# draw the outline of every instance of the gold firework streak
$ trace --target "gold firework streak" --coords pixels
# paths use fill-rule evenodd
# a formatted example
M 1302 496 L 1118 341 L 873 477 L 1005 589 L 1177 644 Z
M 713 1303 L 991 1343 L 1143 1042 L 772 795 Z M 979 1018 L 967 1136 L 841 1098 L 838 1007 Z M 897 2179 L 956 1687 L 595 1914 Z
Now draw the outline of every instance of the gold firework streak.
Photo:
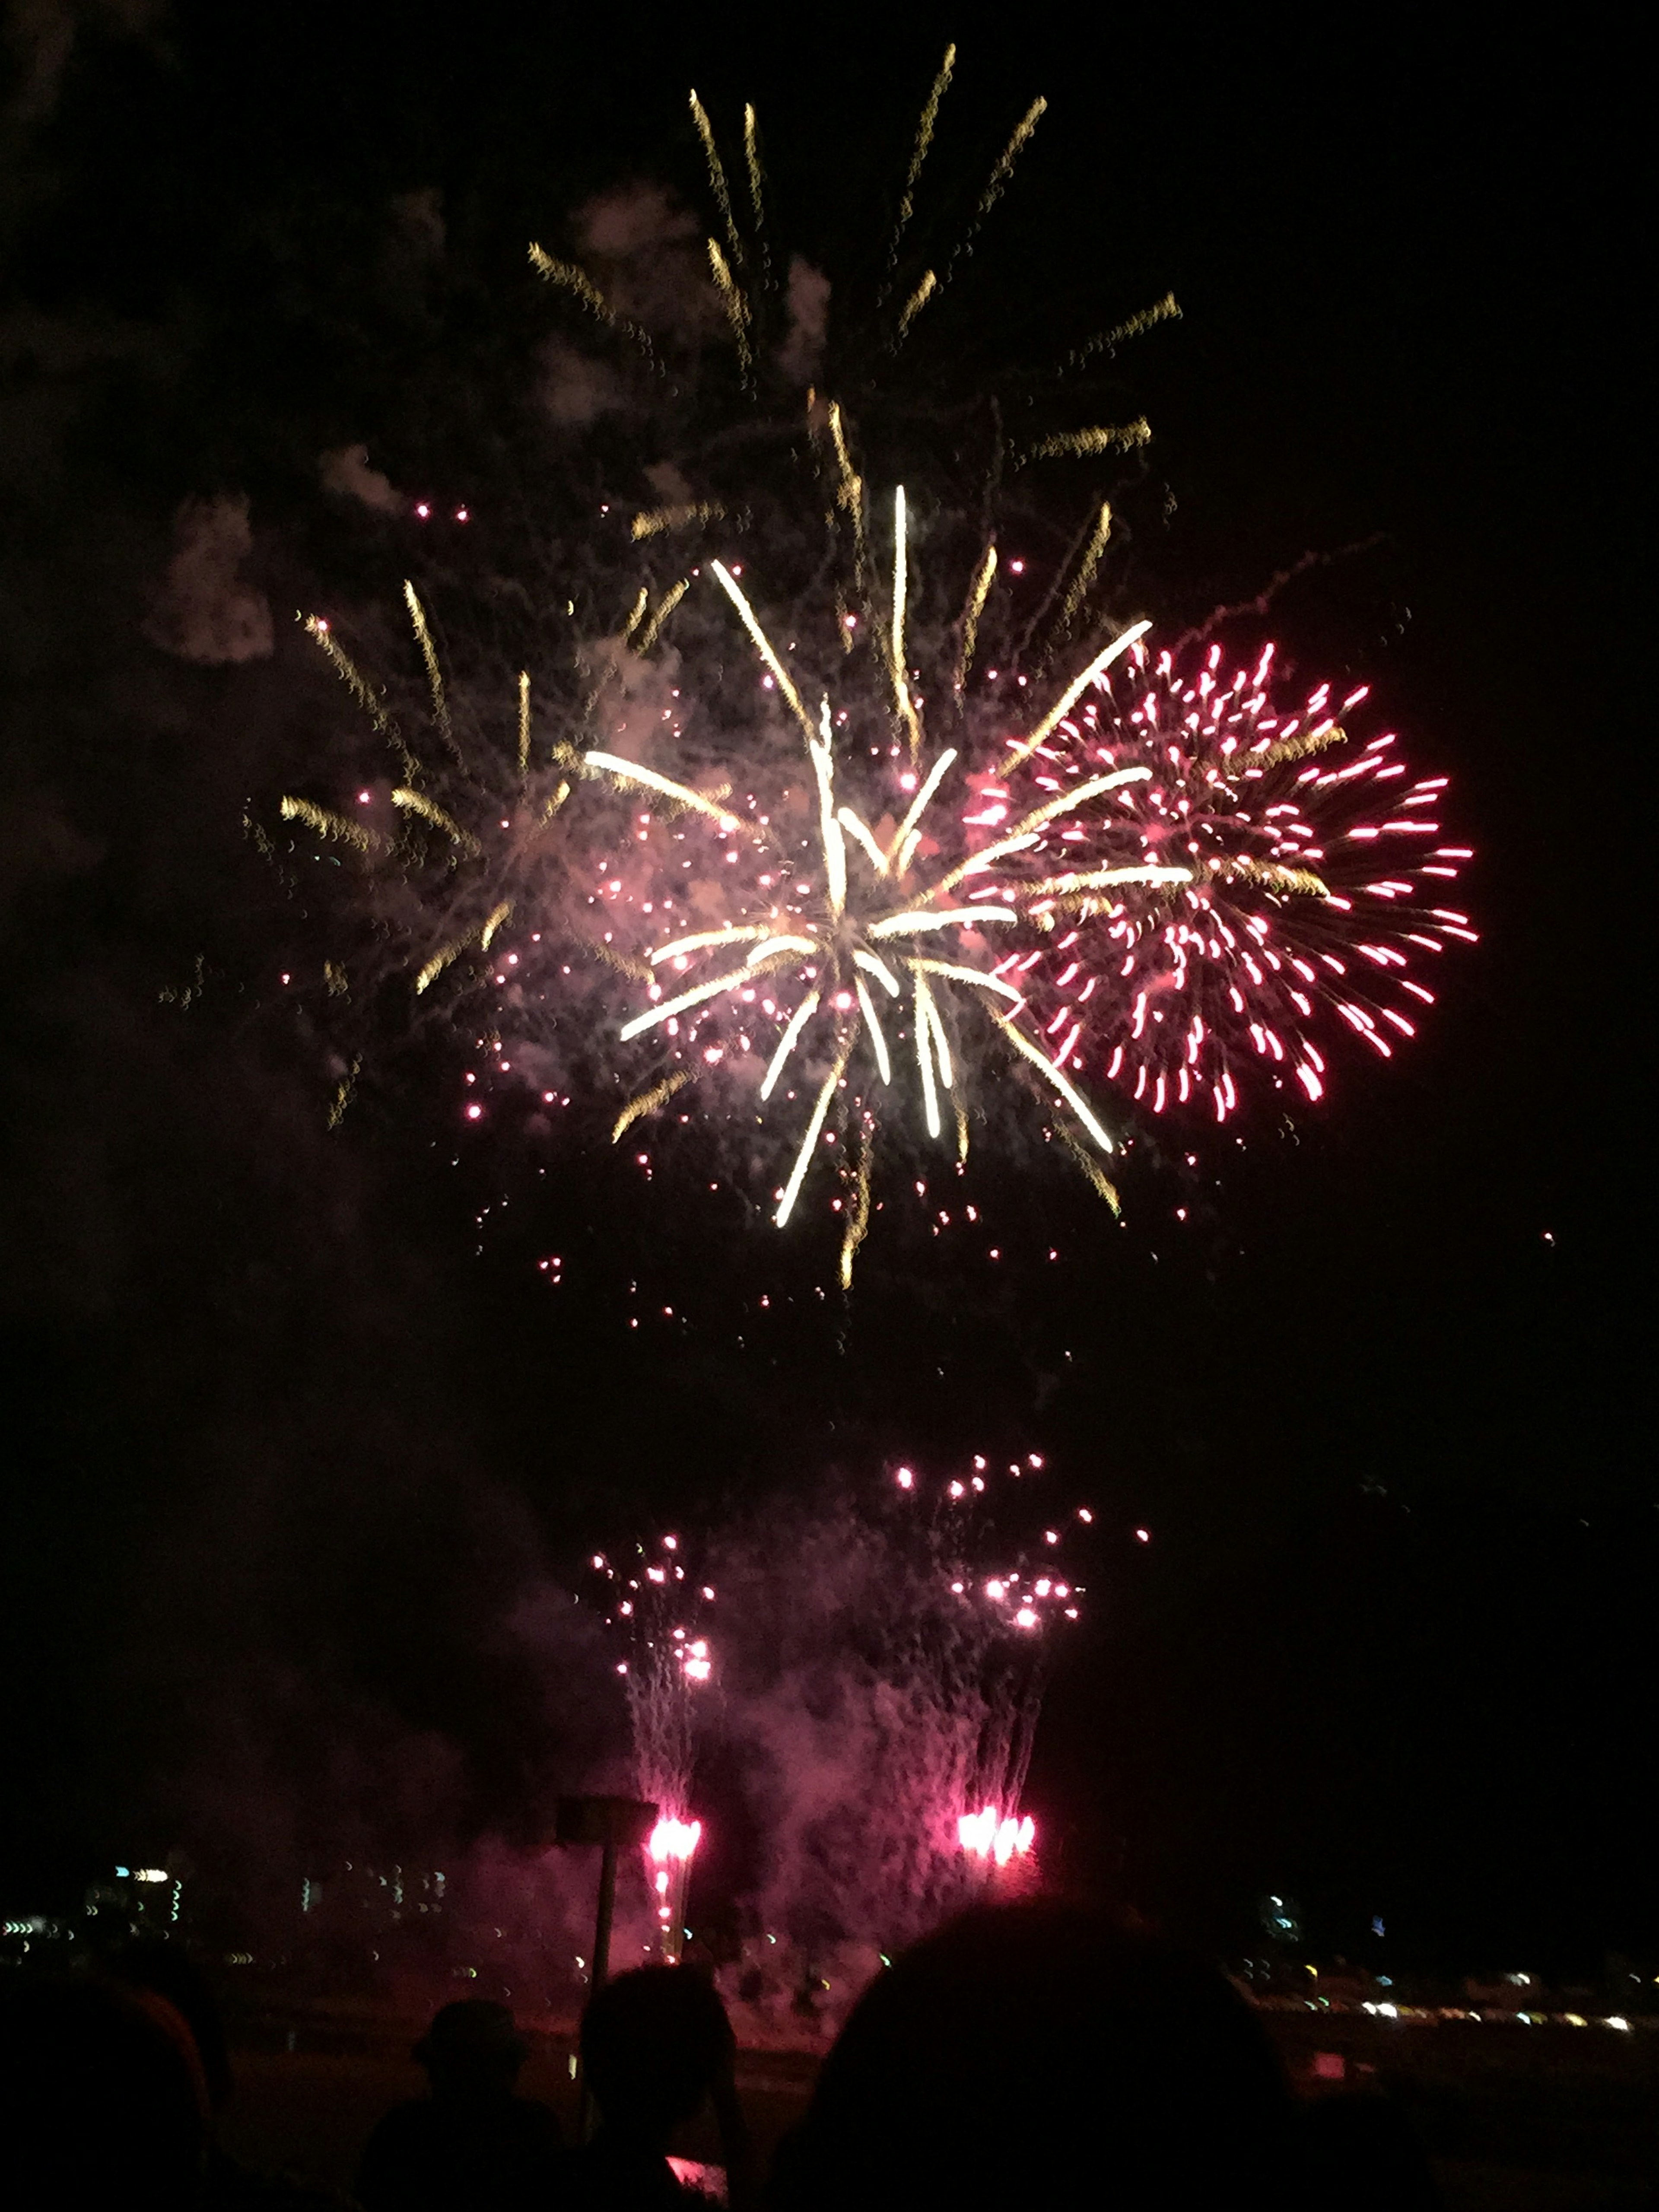
M 995 204 L 1006 186 L 1019 154 L 1031 137 L 1048 105 L 1046 98 L 1039 96 L 1032 103 L 1015 131 L 993 172 L 977 210 L 977 220 L 981 221 Z
M 351 1102 L 361 1063 L 354 1059 L 345 1076 L 337 1085 L 326 1116 L 326 1125 L 331 1131 L 338 1127 Z
M 757 649 L 805 732 L 810 745 L 817 743 L 817 732 L 800 700 L 798 691 L 769 641 L 744 592 L 724 564 L 717 560 L 711 563 L 715 575 L 736 608 Z
M 635 1121 L 665 1105 L 693 1079 L 690 1070 L 680 1070 L 672 1073 L 649 1089 L 638 1094 L 623 1107 L 612 1128 L 612 1143 L 618 1142 Z
M 775 953 L 793 951 L 811 955 L 822 950 L 815 937 L 790 934 L 769 934 L 763 939 L 747 957 L 746 965 L 752 969 L 763 962 L 770 960 Z
M 538 244 L 532 241 L 528 249 L 531 264 L 544 279 L 570 292 L 600 320 L 609 325 L 616 320 L 612 310 L 599 289 L 578 265 L 552 258 Z
M 1194 871 L 1184 867 L 1140 865 L 1064 873 L 1025 887 L 1027 898 L 1109 887 L 1122 884 L 1174 884 L 1192 881 Z
M 477 839 L 464 829 L 441 806 L 415 789 L 399 787 L 391 793 L 392 803 L 401 810 L 416 813 L 439 829 L 471 857 L 476 857 L 482 849 Z
M 1169 293 L 1161 301 L 1128 318 L 1125 322 L 1086 341 L 1068 356 L 1065 365 L 1068 370 L 1079 367 L 1098 351 L 1109 351 L 1167 319 L 1180 318 L 1182 312 L 1173 293 Z
M 957 757 L 956 748 L 947 748 L 936 760 L 896 832 L 890 846 L 887 857 L 890 864 L 910 837 L 935 793 L 940 781 Z M 904 872 L 902 862 L 898 872 Z
M 442 947 L 428 959 L 416 975 L 413 989 L 416 995 L 422 995 L 445 969 L 466 949 L 471 939 L 470 934 Z
M 416 995 L 422 995 L 440 975 L 476 940 L 486 952 L 501 925 L 511 916 L 512 902 L 504 901 L 497 905 L 477 932 L 470 931 L 435 951 L 416 973 L 413 988 Z
M 690 578 L 682 578 L 668 590 L 641 633 L 636 649 L 641 655 L 647 653 L 654 644 L 663 627 L 689 589 Z
M 1038 1070 L 1043 1078 L 1067 1103 L 1100 1149 L 1110 1155 L 1115 1146 L 1075 1085 L 1009 1018 L 992 1016 L 1015 1048 Z
M 853 517 L 859 574 L 862 581 L 867 551 L 863 481 L 852 465 L 839 403 L 830 404 L 828 419 L 836 457 L 840 479 L 836 502 Z M 842 628 L 843 642 L 850 635 Z
M 761 242 L 763 258 L 765 253 L 763 173 L 757 139 L 757 121 L 754 106 L 746 103 L 744 111 L 744 136 L 745 163 L 757 239 Z
M 878 875 L 884 877 L 889 873 L 888 857 L 881 849 L 869 829 L 850 808 L 843 806 L 838 810 L 837 819 L 842 828 L 854 837 L 867 854 Z
M 748 965 L 696 985 L 624 1024 L 618 1034 L 624 1042 L 716 995 L 750 981 L 753 972 Z
M 720 210 L 732 256 L 735 260 L 742 259 L 742 245 L 734 219 L 726 179 L 708 117 L 694 88 L 690 93 L 690 109 L 704 148 L 711 185 Z
M 521 779 L 528 771 L 531 732 L 531 681 L 527 672 L 520 672 L 519 680 L 518 768 Z
M 444 738 L 453 746 L 453 741 L 441 667 L 424 612 L 412 582 L 406 580 L 404 588 L 405 600 L 426 668 L 432 700 L 434 718 Z
M 1017 1006 L 1023 1002 L 1021 994 L 1000 978 L 987 972 L 957 964 L 914 956 L 907 963 L 914 974 L 935 975 L 947 980 L 976 987 L 1002 996 Z
M 820 738 L 810 748 L 819 796 L 821 842 L 826 865 L 827 888 L 831 918 L 837 921 L 844 910 L 847 885 L 845 842 L 836 815 L 833 780 L 832 734 L 828 699 L 821 702 Z
M 890 996 L 896 998 L 900 994 L 901 987 L 898 978 L 879 957 L 861 948 L 853 953 L 854 965 L 878 978 Z
M 1099 653 L 1072 683 L 1027 738 L 1014 746 L 1003 765 L 1005 770 L 1019 764 L 1042 744 L 1084 693 L 1113 661 L 1134 645 L 1152 627 L 1149 618 L 1131 625 Z
M 729 266 L 717 240 L 710 237 L 707 241 L 712 275 L 724 302 L 738 353 L 740 366 L 745 376 L 753 362 L 748 336 L 749 310 L 747 301 Z
M 1039 441 L 1026 451 L 1024 461 L 1051 458 L 1093 456 L 1115 450 L 1126 450 L 1149 443 L 1152 434 L 1146 418 L 1138 418 L 1133 422 L 1121 426 L 1097 426 L 1052 435 Z
M 724 797 L 730 787 L 724 787 L 714 796 L 699 793 L 641 764 L 597 750 L 583 755 L 584 765 L 602 770 L 621 781 L 635 784 L 657 791 L 683 805 L 699 811 L 712 818 L 723 831 L 729 834 L 738 828 L 738 818 L 715 802 L 716 797 Z
M 1013 923 L 1018 917 L 1013 908 L 988 905 L 946 910 L 914 910 L 883 918 L 870 925 L 868 935 L 878 939 L 921 933 L 948 927 L 975 927 L 987 921 Z
M 319 836 L 351 845 L 366 854 L 381 846 L 385 841 L 362 825 L 301 797 L 284 795 L 280 801 L 279 811 L 282 819 L 302 821 Z
M 1346 742 L 1347 732 L 1334 721 L 1313 728 L 1270 747 L 1264 752 L 1252 757 L 1252 764 L 1263 769 Z
M 727 510 L 716 501 L 671 506 L 635 515 L 630 527 L 633 538 L 638 542 L 664 532 L 680 530 L 704 521 L 723 519 Z
M 763 1102 L 769 1099 L 803 1030 L 821 1002 L 821 994 L 814 989 L 802 1002 L 787 1026 L 763 1081 L 759 1095 Z
M 1037 97 L 1022 118 L 994 168 L 968 228 L 952 251 L 945 272 L 947 282 L 957 262 L 969 251 L 983 223 L 1002 195 L 1018 155 L 1030 139 L 1048 104 L 1045 98 Z
M 1054 632 L 1056 638 L 1067 635 L 1092 581 L 1111 532 L 1112 513 L 1109 502 L 1103 502 L 1079 568 L 1064 601 Z
M 1030 811 L 1003 838 L 965 860 L 931 887 L 932 896 L 939 896 L 970 874 L 983 872 L 1000 858 L 1036 842 L 1036 832 L 1049 820 L 1123 784 L 1150 780 L 1151 769 L 1137 765 L 1104 776 L 1093 778 Z
M 933 1025 L 931 994 L 925 976 L 918 966 L 913 969 L 913 1032 L 923 1098 L 925 1119 L 929 1136 L 936 1139 L 941 1133 L 933 1066 Z
M 891 1084 L 891 1066 L 885 1038 L 866 984 L 862 975 L 855 975 L 854 988 L 862 1015 L 869 1033 L 881 1080 L 884 1085 Z
M 1115 1218 L 1121 1214 L 1118 1192 L 1091 1153 L 1078 1139 L 1074 1133 L 1065 1122 L 1059 1123 L 1058 1133 L 1087 1181 L 1109 1206 Z
M 334 638 L 328 623 L 313 616 L 303 618 L 307 632 L 320 647 L 378 731 L 389 737 L 396 737 L 395 727 L 385 710 L 380 698 Z
M 335 640 L 327 623 L 314 616 L 303 618 L 306 631 L 320 647 L 359 705 L 368 716 L 377 732 L 399 750 L 404 760 L 405 775 L 411 778 L 419 772 L 419 765 L 387 713 L 380 696 Z
M 1271 862 L 1257 862 L 1243 855 L 1231 861 L 1220 873 L 1224 880 L 1253 882 L 1270 892 L 1326 898 L 1330 897 L 1330 888 L 1324 879 L 1314 872 Z
M 953 1070 L 946 1036 L 939 1007 L 931 990 L 926 987 L 922 972 L 919 969 L 916 972 L 918 984 L 922 988 L 925 1014 L 932 1033 L 933 1054 L 941 1083 L 947 1091 L 953 1088 Z
M 908 729 L 913 761 L 919 750 L 923 735 L 909 692 L 906 665 L 905 618 L 908 583 L 907 507 L 902 486 L 896 488 L 894 511 L 894 556 L 890 649 L 896 702 Z
M 954 679 L 954 687 L 958 692 L 963 689 L 976 647 L 978 626 L 998 567 L 998 552 L 995 544 L 988 544 L 962 617 L 962 644 Z
M 916 138 L 901 199 L 897 220 L 886 260 L 890 270 L 894 264 L 899 245 L 914 213 L 914 194 L 930 149 L 942 100 L 951 82 L 957 52 L 954 43 L 948 46 L 921 115 Z
M 850 1289 L 856 1255 L 868 1231 L 871 1194 L 871 1139 L 866 1134 L 860 1140 L 854 1201 L 848 1215 L 840 1259 L 840 1278 L 843 1289 Z
M 808 1126 L 775 1218 L 775 1225 L 782 1229 L 790 1217 L 836 1089 L 843 1074 L 851 1049 L 849 1042 L 843 1042 L 836 1060 L 818 1095 Z
M 670 958 L 688 955 L 691 952 L 747 941 L 757 941 L 771 935 L 770 925 L 736 925 L 718 930 L 697 933 L 675 940 L 647 954 L 648 962 L 653 967 Z
M 938 279 L 935 272 L 930 269 L 925 271 L 920 282 L 902 310 L 897 328 L 896 343 L 902 343 L 917 315 L 938 289 Z

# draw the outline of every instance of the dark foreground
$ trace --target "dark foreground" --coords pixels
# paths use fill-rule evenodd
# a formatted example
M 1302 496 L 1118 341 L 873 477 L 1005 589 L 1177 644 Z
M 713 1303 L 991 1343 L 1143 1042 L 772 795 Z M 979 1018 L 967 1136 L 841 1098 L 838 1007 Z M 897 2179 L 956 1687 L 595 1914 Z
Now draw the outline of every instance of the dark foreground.
M 1407 2111 L 1432 2154 L 1451 2212 L 1587 2212 L 1654 2205 L 1653 2176 L 1659 2175 L 1659 2032 L 1615 2036 L 1603 2031 L 1472 2025 L 1400 2026 L 1354 2016 L 1314 2019 L 1268 2015 L 1268 2024 L 1298 2085 L 1312 2094 L 1340 2075 L 1344 2086 L 1382 2088 Z M 331 2035 L 282 2029 L 236 2053 L 237 2095 L 222 2130 L 228 2150 L 249 2161 L 349 2187 L 372 2123 L 395 2101 L 422 2094 L 425 2080 L 406 2052 L 419 2027 Z M 738 2087 L 762 2162 L 805 2106 L 817 2063 L 809 2053 L 757 2051 L 739 2058 Z M 576 2120 L 567 2038 L 538 2035 L 520 2087 L 553 2106 L 569 2132 Z M 716 2159 L 714 2138 L 692 2128 L 676 2148 L 689 2158 Z

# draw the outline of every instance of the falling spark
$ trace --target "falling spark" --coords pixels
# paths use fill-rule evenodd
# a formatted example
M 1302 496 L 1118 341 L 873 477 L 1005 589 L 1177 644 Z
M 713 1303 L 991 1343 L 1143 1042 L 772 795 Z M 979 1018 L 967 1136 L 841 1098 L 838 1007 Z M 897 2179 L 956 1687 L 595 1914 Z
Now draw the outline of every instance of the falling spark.
M 703 146 L 712 188 L 721 213 L 732 258 L 741 260 L 742 244 L 736 225 L 725 173 L 708 113 L 694 88 L 690 94 L 690 109 Z
M 624 1106 L 614 1124 L 611 1134 L 613 1143 L 617 1142 L 637 1120 L 660 1109 L 693 1079 L 690 1070 L 677 1070 L 647 1090 L 640 1093 Z
M 441 667 L 423 609 L 412 581 L 404 581 L 405 601 L 426 668 L 431 696 L 434 720 L 446 742 L 453 744 L 453 733 Z
M 550 257 L 539 245 L 532 242 L 528 249 L 531 264 L 545 280 L 570 292 L 599 319 L 608 325 L 614 321 L 612 312 L 604 296 L 580 266 Z
M 1109 503 L 1103 502 L 1077 572 L 1069 588 L 1055 627 L 1060 636 L 1067 635 L 1091 585 L 1101 558 L 1111 534 L 1112 512 Z
M 940 106 L 951 79 L 957 52 L 953 43 L 947 46 L 940 68 L 931 88 L 919 120 L 917 134 L 900 202 L 897 219 L 887 257 L 887 267 L 893 268 L 902 236 L 914 215 L 914 195 L 932 143 Z
M 1117 450 L 1127 450 L 1149 442 L 1152 434 L 1149 424 L 1143 417 L 1126 425 L 1092 427 L 1044 437 L 1027 450 L 1026 459 L 1093 456 Z
M 998 553 L 995 543 L 988 544 L 962 617 L 962 642 L 954 678 L 954 687 L 959 694 L 963 688 L 974 661 L 979 623 L 998 567 Z

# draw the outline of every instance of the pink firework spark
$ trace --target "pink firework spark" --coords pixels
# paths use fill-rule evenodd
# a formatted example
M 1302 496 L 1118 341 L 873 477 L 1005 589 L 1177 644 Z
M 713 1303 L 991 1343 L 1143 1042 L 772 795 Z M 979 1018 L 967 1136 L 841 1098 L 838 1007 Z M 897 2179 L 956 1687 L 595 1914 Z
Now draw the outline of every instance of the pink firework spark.
M 1118 787 L 1108 805 L 1056 814 L 1007 869 L 1004 895 L 1043 926 L 1042 937 L 1005 955 L 995 972 L 1020 986 L 1030 1018 L 1055 1066 L 1114 1084 L 1152 1112 L 1190 1108 L 1224 1121 L 1239 1103 L 1250 1072 L 1321 1099 L 1331 1039 L 1347 1032 L 1385 1059 L 1410 1037 L 1437 994 L 1428 977 L 1449 943 L 1478 941 L 1451 889 L 1471 850 L 1448 842 L 1440 819 L 1447 778 L 1413 778 L 1390 732 L 1356 744 L 1344 723 L 1367 696 L 1362 688 L 1334 705 L 1325 684 L 1290 711 L 1271 696 L 1272 645 L 1250 666 L 1229 672 L 1218 644 L 1192 670 L 1139 646 L 1097 684 L 1096 697 L 1035 749 L 1011 752 L 1006 774 L 979 778 L 969 826 L 988 839 L 1042 795 L 1130 765 L 1151 775 Z M 1160 861 L 1190 871 L 1189 880 L 1156 886 L 1102 884 L 1100 877 L 1132 861 Z

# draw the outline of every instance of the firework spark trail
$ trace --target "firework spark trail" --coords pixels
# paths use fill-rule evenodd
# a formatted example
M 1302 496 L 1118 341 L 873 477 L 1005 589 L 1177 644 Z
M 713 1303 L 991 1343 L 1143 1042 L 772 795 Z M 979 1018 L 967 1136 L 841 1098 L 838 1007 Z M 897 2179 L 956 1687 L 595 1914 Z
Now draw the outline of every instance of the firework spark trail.
M 1067 635 L 1091 587 L 1111 532 L 1112 510 L 1109 502 L 1103 502 L 1078 568 L 1068 589 L 1053 633 L 1057 641 Z
M 616 1663 L 623 1679 L 633 1735 L 635 1779 L 641 1796 L 657 1803 L 665 1818 L 684 1823 L 689 1815 L 690 1784 L 695 1761 L 693 1700 L 713 1677 L 714 1659 L 708 1638 L 699 1632 L 703 1611 L 715 1601 L 714 1588 L 688 1575 L 681 1538 L 670 1533 L 658 1540 L 650 1552 L 635 1544 L 631 1567 L 619 1568 L 605 1553 L 594 1553 L 590 1566 L 605 1584 L 607 1626 L 619 1628 L 628 1642 L 629 1657 Z
M 1141 646 L 1072 720 L 1049 717 L 1040 742 L 1012 749 L 1008 764 L 1029 765 L 1036 785 L 1052 789 L 1130 762 L 1147 771 L 1119 793 L 1115 811 L 1073 822 L 1063 805 L 1032 843 L 1001 861 L 1025 879 L 1001 889 L 1046 927 L 1047 944 L 1009 962 L 1057 1065 L 1115 1084 L 1153 1113 L 1189 1107 L 1224 1121 L 1238 1106 L 1249 1068 L 1279 1089 L 1293 1079 L 1310 1103 L 1324 1096 L 1328 1078 L 1323 1043 L 1340 1024 L 1383 1058 L 1412 1036 L 1435 994 L 1419 976 L 1451 944 L 1477 942 L 1467 913 L 1444 903 L 1470 848 L 1442 842 L 1445 777 L 1411 778 L 1389 732 L 1355 746 L 1343 723 L 1366 697 L 1362 687 L 1334 707 L 1328 685 L 1316 688 L 1297 712 L 1276 705 L 1270 690 L 1273 647 L 1230 675 L 1218 644 L 1186 669 Z M 1114 897 L 1115 865 L 1175 861 L 1183 872 L 1165 889 Z M 978 824 L 992 828 L 1016 803 L 1011 778 L 982 786 Z
M 447 744 L 453 748 L 453 731 L 441 669 L 423 608 L 411 580 L 404 583 L 404 598 L 428 678 L 434 721 Z
M 744 246 L 736 224 L 727 183 L 709 118 L 695 89 L 689 94 L 690 106 L 704 150 L 711 186 L 720 210 L 732 259 L 740 263 Z
M 959 695 L 963 689 L 974 662 L 980 623 L 998 566 L 998 550 L 994 541 L 987 545 L 961 618 L 961 641 L 952 686 Z
M 941 66 L 931 88 L 919 120 L 917 134 L 885 262 L 890 275 L 895 267 L 902 236 L 915 214 L 915 193 L 933 141 L 940 106 L 951 79 L 957 56 L 956 46 L 947 46 Z
M 744 137 L 745 161 L 756 242 L 760 254 L 763 284 L 770 283 L 770 258 L 766 228 L 763 190 L 764 179 L 758 141 L 757 118 L 752 104 L 745 104 L 744 113 Z

